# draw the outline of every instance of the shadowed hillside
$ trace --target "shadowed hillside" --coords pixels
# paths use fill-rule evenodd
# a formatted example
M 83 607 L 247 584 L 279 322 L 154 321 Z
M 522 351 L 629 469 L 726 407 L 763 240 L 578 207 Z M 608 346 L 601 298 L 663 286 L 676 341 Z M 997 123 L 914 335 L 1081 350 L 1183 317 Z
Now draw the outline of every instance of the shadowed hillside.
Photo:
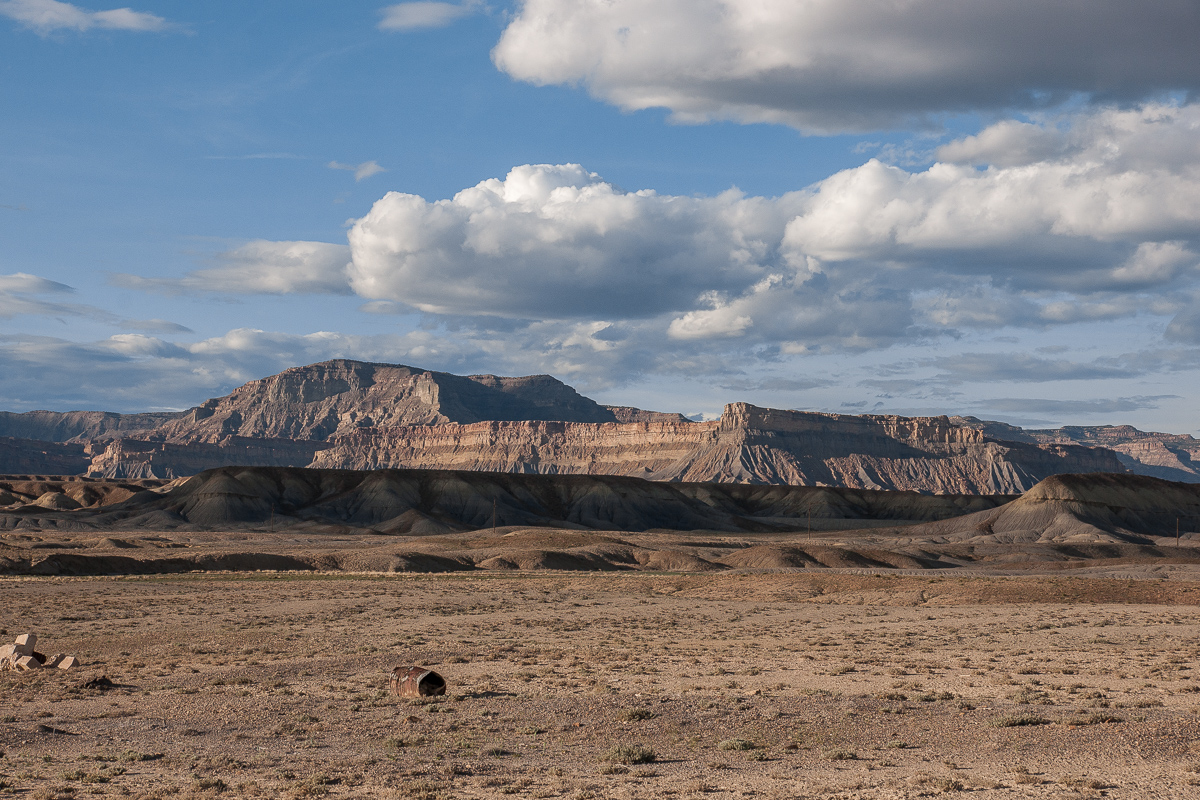
M 101 481 L 10 481 L 12 505 L 0 510 L 0 572 L 20 574 L 150 573 L 201 570 L 328 570 L 426 572 L 469 570 L 659 570 L 703 572 L 732 569 L 753 571 L 938 569 L 1000 571 L 1167 568 L 1200 563 L 1200 550 L 1192 546 L 1200 523 L 1200 487 L 1135 476 L 1067 475 L 1047 479 L 1021 497 L 938 496 L 839 488 L 653 482 L 616 476 L 552 476 L 443 471 L 391 470 L 368 472 L 282 468 L 220 468 L 164 487 L 131 482 L 100 490 Z M 1176 515 L 1180 518 L 1184 548 L 1163 536 Z
M 942 537 L 956 541 L 1005 543 L 1099 541 L 1149 543 L 1152 537 L 1170 537 L 1178 529 L 1185 533 L 1196 530 L 1200 525 L 1200 485 L 1171 482 L 1147 476 L 1091 474 L 1087 475 L 1058 475 L 1046 479 L 1011 503 L 997 509 L 982 511 L 953 519 L 916 527 L 910 532 L 914 535 Z
M 511 474 L 437 470 L 392 470 L 364 471 L 255 467 L 223 467 L 177 482 L 165 492 L 142 492 L 117 505 L 71 514 L 47 515 L 47 508 L 73 508 L 66 499 L 57 505 L 45 498 L 37 504 L 16 502 L 0 513 L 0 529 L 44 528 L 147 529 L 200 528 L 225 529 L 270 527 L 275 530 L 320 523 L 385 533 L 423 535 L 496 526 L 536 526 L 625 531 L 665 530 L 768 531 L 828 528 L 832 523 L 890 525 L 943 519 L 1008 502 L 1012 497 L 938 496 L 825 487 L 774 487 L 728 484 L 667 483 L 617 476 Z

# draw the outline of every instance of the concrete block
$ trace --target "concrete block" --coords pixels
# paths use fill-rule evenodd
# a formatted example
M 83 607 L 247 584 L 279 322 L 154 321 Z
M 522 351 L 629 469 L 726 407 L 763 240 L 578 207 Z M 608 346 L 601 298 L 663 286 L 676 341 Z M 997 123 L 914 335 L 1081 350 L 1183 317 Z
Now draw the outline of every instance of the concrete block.
M 37 638 L 36 634 L 24 634 L 17 637 L 14 644 L 17 653 L 23 656 L 32 655 L 36 646 Z
M 48 668 L 56 668 L 63 661 L 66 656 L 63 654 L 53 654 L 47 658 L 43 664 L 43 667 Z
M 12 644 L 7 644 L 9 645 L 0 646 L 0 661 L 11 657 L 17 654 L 16 646 Z
M 60 669 L 70 669 L 79 666 L 80 662 L 73 656 L 67 656 L 55 665 Z
M 24 670 L 40 669 L 43 665 L 38 660 L 31 655 L 25 655 L 19 657 L 16 663 L 18 668 Z

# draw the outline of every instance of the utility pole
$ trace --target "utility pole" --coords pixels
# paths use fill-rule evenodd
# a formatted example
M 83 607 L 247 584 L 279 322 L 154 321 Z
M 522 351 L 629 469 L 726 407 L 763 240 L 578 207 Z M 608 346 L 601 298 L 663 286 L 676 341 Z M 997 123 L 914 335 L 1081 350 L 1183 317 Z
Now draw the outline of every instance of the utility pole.
M 493 526 L 493 535 L 497 534 L 496 533 L 496 508 L 497 508 L 496 504 L 497 502 L 494 497 L 493 504 L 493 523 L 492 528 Z

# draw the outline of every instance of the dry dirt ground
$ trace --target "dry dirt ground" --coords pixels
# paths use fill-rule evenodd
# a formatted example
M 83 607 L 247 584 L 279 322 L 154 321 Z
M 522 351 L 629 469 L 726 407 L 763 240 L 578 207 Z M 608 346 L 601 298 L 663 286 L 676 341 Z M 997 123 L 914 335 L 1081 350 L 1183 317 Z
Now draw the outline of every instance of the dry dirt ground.
M 86 665 L 80 670 L 0 674 L 0 793 L 32 798 L 145 797 L 643 798 L 1200 797 L 1200 575 L 1181 566 L 1171 579 L 1128 580 L 1056 575 L 1001 577 L 824 572 L 691 574 L 519 572 L 419 575 L 261 573 L 79 578 L 0 578 L 0 641 L 27 631 L 39 633 L 42 651 L 76 653 Z M 450 683 L 445 698 L 402 701 L 386 692 L 393 665 L 431 665 Z M 84 683 L 102 675 L 113 686 L 87 689 Z

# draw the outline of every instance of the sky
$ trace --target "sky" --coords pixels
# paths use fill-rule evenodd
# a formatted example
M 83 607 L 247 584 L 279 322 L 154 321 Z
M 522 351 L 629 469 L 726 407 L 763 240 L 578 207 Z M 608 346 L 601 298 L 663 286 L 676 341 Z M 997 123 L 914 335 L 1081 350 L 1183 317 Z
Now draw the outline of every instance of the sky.
M 46 0 L 0 0 L 0 410 L 138 410 L 183 409 L 292 366 L 345 357 L 468 374 L 551 374 L 598 401 L 714 417 L 726 402 L 843 413 L 962 414 L 1032 427 L 1113 424 L 1200 435 L 1200 69 L 1200 5 L 1190 0 L 533 0 L 511 2 L 140 2 L 127 8 Z

